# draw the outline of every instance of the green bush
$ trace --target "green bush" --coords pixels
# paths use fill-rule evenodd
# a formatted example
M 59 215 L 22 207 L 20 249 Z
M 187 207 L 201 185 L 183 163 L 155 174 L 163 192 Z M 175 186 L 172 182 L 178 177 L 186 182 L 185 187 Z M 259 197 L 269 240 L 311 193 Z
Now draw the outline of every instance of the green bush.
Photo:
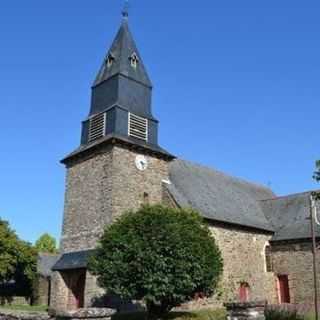
M 89 261 L 89 270 L 98 277 L 98 284 L 105 289 L 107 294 L 116 295 L 124 299 L 137 300 L 143 300 L 146 304 L 149 315 L 163 315 L 176 306 L 193 299 L 195 293 L 200 293 L 205 296 L 209 296 L 214 292 L 223 268 L 222 257 L 214 239 L 211 235 L 209 229 L 197 212 L 191 210 L 173 209 L 158 205 L 154 206 L 145 206 L 136 212 L 128 212 L 121 216 L 118 221 L 106 228 L 96 252 Z
M 271 307 L 273 308 L 266 308 L 265 314 L 266 318 L 266 320 L 304 320 L 304 317 L 301 315 L 297 313 L 299 312 L 295 309 L 284 309 L 280 307 L 274 308 L 276 307 Z
M 8 223 L 0 218 L 0 292 L 3 296 L 11 292 L 6 292 L 7 290 L 11 291 L 14 287 L 14 294 L 17 295 L 32 297 L 33 293 L 33 284 L 36 277 L 37 265 L 37 252 L 30 244 L 20 239 L 10 227 Z

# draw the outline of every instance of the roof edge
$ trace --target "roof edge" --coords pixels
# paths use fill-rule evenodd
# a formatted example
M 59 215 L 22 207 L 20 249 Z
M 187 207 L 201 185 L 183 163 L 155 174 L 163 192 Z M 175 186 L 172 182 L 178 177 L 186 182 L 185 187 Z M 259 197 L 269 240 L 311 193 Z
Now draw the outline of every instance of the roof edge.
M 88 145 L 86 145 L 77 149 L 73 152 L 68 155 L 59 162 L 66 165 L 71 161 L 78 157 L 88 155 L 92 150 L 97 149 L 105 145 L 110 144 L 114 145 L 118 143 L 128 145 L 133 148 L 139 150 L 144 150 L 160 156 L 168 160 L 172 160 L 176 158 L 176 157 L 160 147 L 141 143 L 137 143 L 136 141 L 132 141 L 116 134 L 110 134 Z
M 313 192 L 320 192 L 320 189 L 315 189 L 317 190 L 312 190 L 300 192 L 286 195 L 281 196 L 277 196 L 273 198 L 266 199 L 260 200 L 258 201 L 272 201 L 284 199 L 293 198 L 299 196 L 310 194 Z

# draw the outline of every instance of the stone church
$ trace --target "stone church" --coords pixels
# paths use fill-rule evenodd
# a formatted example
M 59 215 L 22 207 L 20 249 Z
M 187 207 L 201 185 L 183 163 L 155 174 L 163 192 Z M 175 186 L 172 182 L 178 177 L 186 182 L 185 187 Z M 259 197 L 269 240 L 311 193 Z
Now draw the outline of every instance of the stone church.
M 215 296 L 193 303 L 206 306 L 215 305 L 232 300 L 267 300 L 271 303 L 305 303 L 313 300 L 312 256 L 309 221 L 309 192 L 281 197 L 277 197 L 269 188 L 242 180 L 204 166 L 178 159 L 158 144 L 158 120 L 153 115 L 151 106 L 152 96 L 152 85 L 128 25 L 128 16 L 124 14 L 120 28 L 104 60 L 92 87 L 92 97 L 89 115 L 82 123 L 81 145 L 61 161 L 67 169 L 64 215 L 60 250 L 62 255 L 52 269 L 51 308 L 65 310 L 91 306 L 104 294 L 96 283 L 96 279 L 86 269 L 87 259 L 94 248 L 106 224 L 110 224 L 127 209 L 136 209 L 145 203 L 155 204 L 160 203 L 176 207 L 192 207 L 201 213 L 208 224 L 222 252 L 224 263 L 224 271 L 219 290 Z

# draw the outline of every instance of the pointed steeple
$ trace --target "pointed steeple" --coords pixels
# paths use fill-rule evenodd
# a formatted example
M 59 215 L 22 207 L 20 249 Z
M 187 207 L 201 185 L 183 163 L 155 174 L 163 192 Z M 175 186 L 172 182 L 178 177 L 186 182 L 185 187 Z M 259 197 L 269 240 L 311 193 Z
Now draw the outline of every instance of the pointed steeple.
M 122 75 L 138 82 L 148 87 L 152 87 L 152 85 L 132 35 L 129 29 L 127 14 L 123 13 L 123 18 L 121 26 L 111 47 L 105 57 L 105 59 L 93 85 L 94 87 L 111 78 L 116 75 Z M 136 59 L 136 65 L 132 66 L 132 59 Z
M 82 131 L 81 146 L 86 147 L 109 138 L 123 139 L 126 143 L 130 142 L 133 145 L 147 147 L 162 153 L 164 152 L 158 145 L 158 121 L 152 114 L 152 85 L 128 25 L 128 13 L 124 10 L 121 26 L 110 48 L 107 52 L 105 58 L 92 87 L 92 91 L 91 106 L 88 118 L 83 122 Z
M 152 85 L 141 57 L 129 28 L 128 23 L 128 17 L 127 13 L 123 13 L 123 19 L 119 30 L 111 47 L 108 51 L 92 87 L 92 98 L 90 116 L 103 111 L 115 105 L 123 108 L 142 117 L 155 120 L 151 111 L 151 99 Z

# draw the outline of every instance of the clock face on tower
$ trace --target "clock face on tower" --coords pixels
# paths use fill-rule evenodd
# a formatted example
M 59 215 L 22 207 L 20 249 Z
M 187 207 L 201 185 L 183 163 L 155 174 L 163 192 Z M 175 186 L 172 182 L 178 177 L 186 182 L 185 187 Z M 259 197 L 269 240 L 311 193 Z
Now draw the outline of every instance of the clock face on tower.
M 142 171 L 146 170 L 148 166 L 148 162 L 146 157 L 142 155 L 137 155 L 135 160 L 135 164 L 138 170 Z

